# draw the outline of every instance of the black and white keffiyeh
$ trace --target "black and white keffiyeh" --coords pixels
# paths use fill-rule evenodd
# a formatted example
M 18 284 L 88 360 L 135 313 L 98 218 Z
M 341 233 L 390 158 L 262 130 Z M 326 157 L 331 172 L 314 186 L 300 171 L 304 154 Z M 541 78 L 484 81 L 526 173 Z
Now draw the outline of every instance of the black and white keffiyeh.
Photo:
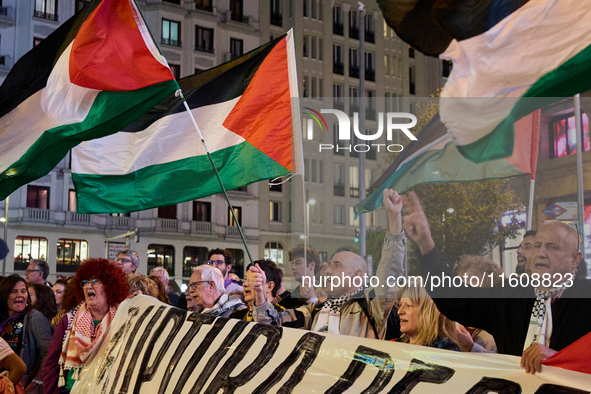
M 335 334 L 340 334 L 339 326 L 340 324 L 341 306 L 364 290 L 361 288 L 352 293 L 347 294 L 335 299 L 329 299 L 325 301 L 318 315 L 317 321 L 313 331 L 318 332 L 325 332 Z

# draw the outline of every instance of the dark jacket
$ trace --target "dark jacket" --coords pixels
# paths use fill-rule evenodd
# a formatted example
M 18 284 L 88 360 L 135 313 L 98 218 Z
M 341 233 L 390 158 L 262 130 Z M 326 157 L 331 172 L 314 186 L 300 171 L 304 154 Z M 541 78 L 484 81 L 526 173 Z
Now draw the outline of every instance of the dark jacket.
M 427 282 L 426 288 L 440 312 L 450 319 L 464 325 L 483 329 L 493 335 L 499 353 L 521 356 L 529 326 L 529 322 L 535 299 L 533 287 L 511 287 L 505 279 L 505 288 L 498 285 L 493 288 L 451 287 L 431 289 Z M 591 281 L 584 279 L 576 279 L 572 287 L 565 290 L 562 296 L 552 304 L 552 319 L 553 329 L 549 347 L 557 351 L 566 347 L 591 331 Z M 444 274 L 454 277 L 451 268 L 446 265 L 436 248 L 426 254 L 418 256 L 422 276 L 426 277 L 429 271 L 431 276 Z
M 43 378 L 44 394 L 59 394 L 60 390 L 58 384 L 60 372 L 59 359 L 61 354 L 64 336 L 68 325 L 68 315 L 65 315 L 60 321 L 56 328 L 49 348 L 43 373 Z
M 25 387 L 32 382 L 36 376 L 41 376 L 40 365 L 46 361 L 52 335 L 50 324 L 43 314 L 32 308 L 25 316 L 23 323 L 24 330 L 23 343 L 19 356 L 27 366 L 26 372 L 21 381 Z

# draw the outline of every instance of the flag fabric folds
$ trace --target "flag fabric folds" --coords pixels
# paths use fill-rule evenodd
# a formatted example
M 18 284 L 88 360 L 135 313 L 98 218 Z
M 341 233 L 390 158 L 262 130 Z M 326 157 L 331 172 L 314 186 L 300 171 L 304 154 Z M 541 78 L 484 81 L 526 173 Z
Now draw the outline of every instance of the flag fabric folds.
M 482 162 L 511 156 L 513 149 L 513 125 L 519 119 L 535 110 L 566 97 L 591 89 L 591 24 L 587 23 L 591 16 L 591 2 L 574 0 L 535 0 L 510 2 L 490 0 L 478 3 L 480 11 L 468 18 L 461 18 L 475 6 L 472 2 L 456 1 L 434 2 L 404 1 L 383 2 L 382 6 L 390 24 L 397 26 L 402 37 L 424 49 L 428 53 L 453 61 L 453 69 L 441 94 L 440 118 L 455 139 L 460 153 L 474 162 Z M 412 19 L 400 21 L 401 16 L 394 11 L 401 6 L 409 16 L 428 15 L 434 27 L 430 32 L 411 25 Z
M 561 368 L 584 373 L 591 374 L 591 352 L 589 352 L 591 345 L 591 332 L 542 362 L 542 364 Z
M 293 122 L 291 97 L 298 97 L 293 85 L 296 80 L 292 32 L 250 52 L 242 57 L 201 73 L 180 80 L 179 85 L 199 127 L 226 189 L 236 189 L 257 181 L 279 177 L 296 171 L 296 160 L 292 151 L 292 130 L 299 130 L 299 122 Z M 72 175 L 77 194 L 77 211 L 81 213 L 105 213 L 128 212 L 175 204 L 218 193 L 222 191 L 198 134 L 180 97 L 164 100 L 143 116 L 120 132 L 107 137 L 82 143 L 72 151 Z
M 464 157 L 459 151 L 451 136 L 437 114 L 418 135 L 418 140 L 410 143 L 399 157 L 372 186 L 370 195 L 354 207 L 356 216 L 376 209 L 382 204 L 382 191 L 387 188 L 395 190 L 399 193 L 403 193 L 415 186 L 424 184 L 450 182 L 468 182 L 486 179 L 505 178 L 528 174 L 533 178 L 537 165 L 541 111 L 539 110 L 519 120 L 515 125 L 514 143 L 515 149 L 510 158 L 494 160 L 482 163 L 474 163 Z
M 70 150 L 82 141 L 101 137 L 120 130 L 178 89 L 174 76 L 152 40 L 142 17 L 133 0 L 93 0 L 80 12 L 61 25 L 57 30 L 26 54 L 15 64 L 0 88 L 0 201 L 21 186 L 49 173 Z

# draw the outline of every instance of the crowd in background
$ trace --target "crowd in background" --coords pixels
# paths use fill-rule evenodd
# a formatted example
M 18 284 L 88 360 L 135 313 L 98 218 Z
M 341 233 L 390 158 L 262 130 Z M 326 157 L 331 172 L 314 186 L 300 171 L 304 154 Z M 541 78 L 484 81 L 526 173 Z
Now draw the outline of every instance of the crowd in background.
M 44 260 L 31 260 L 24 277 L 14 274 L 0 279 L 0 382 L 14 387 L 17 392 L 68 393 L 77 380 L 84 365 L 99 349 L 121 302 L 127 298 L 143 295 L 191 312 L 335 334 L 404 342 L 410 344 L 465 352 L 514 354 L 522 357 L 522 365 L 527 373 L 540 372 L 542 361 L 591 331 L 591 301 L 588 297 L 591 287 L 584 277 L 576 231 L 561 222 L 547 222 L 536 231 L 527 231 L 519 248 L 517 272 L 529 275 L 537 273 L 573 274 L 573 283 L 533 288 L 463 287 L 434 290 L 417 283 L 407 283 L 403 288 L 378 286 L 374 288 L 355 285 L 355 281 L 325 288 L 311 286 L 303 278 L 313 276 L 319 284 L 322 277 L 362 277 L 368 274 L 368 265 L 362 257 L 348 250 L 337 251 L 328 264 L 321 263 L 318 252 L 308 247 L 298 246 L 289 252 L 292 278 L 299 284 L 291 292 L 284 287 L 284 273 L 271 259 L 258 260 L 248 265 L 244 279 L 232 274 L 233 256 L 228 250 L 214 249 L 209 252 L 207 263 L 194 268 L 189 286 L 183 294 L 176 294 L 169 285 L 169 273 L 162 267 L 153 268 L 147 276 L 136 272 L 140 262 L 138 254 L 132 250 L 121 251 L 115 260 L 91 259 L 84 261 L 72 277 L 58 279 L 53 285 L 47 282 L 49 267 Z M 382 284 L 389 277 L 403 276 L 407 253 L 407 236 L 416 243 L 420 252 L 418 257 L 423 277 L 429 272 L 454 273 L 439 253 L 430 235 L 429 224 L 416 195 L 407 198 L 387 189 L 383 196 L 389 224 L 376 274 Z M 485 256 L 464 256 L 456 265 L 455 275 L 464 277 L 490 275 L 501 278 L 503 273 L 499 266 Z M 402 205 L 407 207 L 409 214 L 402 218 Z M 8 250 L 2 240 L 0 252 Z

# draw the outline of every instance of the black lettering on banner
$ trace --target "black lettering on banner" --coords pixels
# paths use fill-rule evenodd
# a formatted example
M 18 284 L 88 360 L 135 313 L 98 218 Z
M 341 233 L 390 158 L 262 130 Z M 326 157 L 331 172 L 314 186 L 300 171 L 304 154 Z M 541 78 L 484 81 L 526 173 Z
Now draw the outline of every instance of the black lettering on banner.
M 280 381 L 288 370 L 300 357 L 303 354 L 302 360 L 289 379 L 282 386 L 277 392 L 277 394 L 288 394 L 292 392 L 296 385 L 300 383 L 304 375 L 317 356 L 322 343 L 327 337 L 310 332 L 308 332 L 300 338 L 294 349 L 289 355 L 270 375 L 264 382 L 256 388 L 253 394 L 265 394 L 275 385 Z
M 136 381 L 134 391 L 135 394 L 139 393 L 141 385 L 145 382 L 152 380 L 164 356 L 183 325 L 187 316 L 187 311 L 176 308 L 170 308 L 151 339 L 145 353 L 144 353 L 137 380 Z M 163 344 L 159 349 L 152 366 L 148 367 L 149 361 L 157 341 L 160 339 L 161 333 L 165 332 L 166 327 L 171 320 L 174 323 L 172 329 L 168 331 L 168 334 Z
M 242 386 L 248 382 L 267 364 L 274 354 L 279 344 L 282 334 L 282 329 L 276 326 L 268 325 L 256 324 L 240 343 L 230 357 L 225 363 L 215 377 L 205 392 L 205 394 L 217 394 L 221 388 L 224 394 L 230 394 L 235 392 L 236 388 Z M 261 334 L 267 338 L 266 342 L 255 360 L 239 374 L 233 378 L 229 375 L 244 358 L 246 354 L 251 348 L 257 339 Z
M 334 385 L 325 392 L 327 394 L 339 394 L 350 388 L 361 375 L 364 370 L 366 365 L 375 365 L 378 369 L 378 373 L 371 383 L 362 393 L 364 394 L 377 393 L 383 390 L 390 381 L 394 373 L 394 362 L 389 354 L 378 350 L 363 346 L 360 346 L 356 349 L 354 357 L 349 366 L 345 372 Z
M 201 314 L 199 313 L 191 313 L 186 320 L 193 323 L 189 330 L 179 344 L 168 365 L 161 383 L 158 393 L 164 393 L 167 388 L 178 362 L 193 339 L 200 329 L 203 324 L 211 325 L 217 317 L 214 316 Z
M 108 348 L 102 362 L 97 369 L 97 379 L 96 383 L 99 384 L 108 374 L 116 358 L 113 354 L 116 350 L 119 350 L 120 344 L 129 331 L 134 320 L 137 316 L 139 312 L 140 307 L 132 307 L 128 309 L 128 315 L 126 323 L 121 326 L 118 331 L 114 334 L 109 342 Z M 103 388 L 106 388 L 108 384 L 108 380 L 104 383 Z
M 144 321 L 154 308 L 154 306 L 149 306 L 142 314 L 135 325 L 129 337 L 125 347 L 121 355 L 121 357 L 117 371 L 115 375 L 115 379 L 111 387 L 110 394 L 113 394 L 118 383 L 119 378 L 122 374 L 123 368 L 125 364 L 127 356 L 134 342 L 135 337 L 140 328 Z M 131 324 L 131 321 L 128 323 Z
M 235 340 L 241 335 L 248 323 L 243 321 L 232 319 L 234 326 L 229 334 L 224 340 L 218 349 L 208 361 L 191 390 L 190 393 L 199 393 L 210 376 Z M 215 338 L 230 319 L 226 318 L 217 318 L 213 326 L 204 339 L 185 368 L 175 387 L 173 394 L 180 394 L 190 376 L 194 373 L 197 365 Z
M 534 394 L 590 394 L 590 392 L 588 391 L 578 389 L 559 385 L 549 384 L 542 384 Z
M 147 341 L 147 340 L 151 333 L 154 326 L 159 319 L 166 308 L 166 306 L 160 306 L 149 322 L 137 343 L 137 345 L 133 353 L 132 357 L 125 373 L 123 382 L 121 387 L 118 391 L 118 394 L 123 394 L 127 393 L 131 378 L 140 374 L 134 370 L 140 354 Z M 136 330 L 130 337 L 128 344 L 135 338 L 135 333 L 140 326 L 136 325 Z M 137 323 L 142 323 L 142 318 L 141 320 Z M 129 346 L 125 346 L 128 351 Z M 115 385 L 113 385 L 112 390 L 114 389 Z M 126 350 L 125 356 L 128 354 Z M 143 318 L 146 314 L 144 312 Z
M 492 392 L 499 394 L 520 394 L 522 390 L 521 386 L 516 382 L 504 379 L 487 377 L 483 377 L 480 381 L 473 386 L 466 394 L 486 394 Z
M 417 384 L 421 382 L 436 384 L 441 384 L 447 382 L 454 374 L 456 371 L 450 368 L 434 364 L 424 362 L 413 358 L 410 363 L 408 370 L 404 377 L 390 390 L 389 394 L 405 394 L 410 393 Z

